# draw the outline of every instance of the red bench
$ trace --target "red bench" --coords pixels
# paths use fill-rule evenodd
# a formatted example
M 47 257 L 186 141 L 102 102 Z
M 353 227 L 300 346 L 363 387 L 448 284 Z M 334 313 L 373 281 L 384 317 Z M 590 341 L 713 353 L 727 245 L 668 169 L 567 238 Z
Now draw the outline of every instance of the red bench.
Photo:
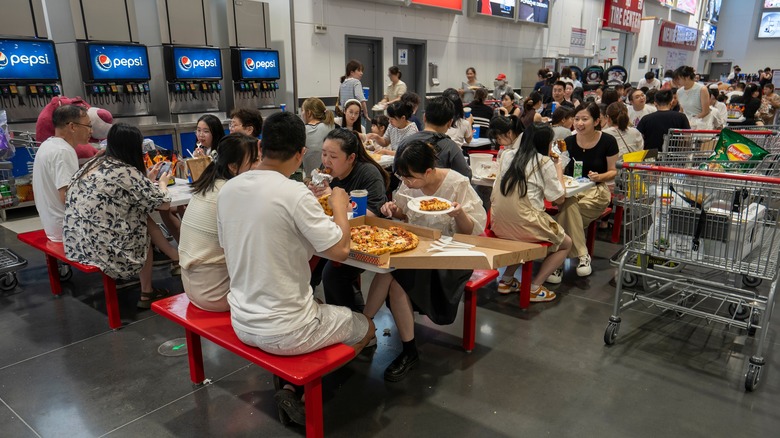
M 19 234 L 17 239 L 41 251 L 45 254 L 50 284 L 52 292 L 55 296 L 61 295 L 62 289 L 57 262 L 57 260 L 66 263 L 72 267 L 86 273 L 101 273 L 103 277 L 103 283 L 109 324 L 110 328 L 116 330 L 122 326 L 119 309 L 115 280 L 102 272 L 98 267 L 77 263 L 69 260 L 65 255 L 63 243 L 50 241 L 47 237 L 44 230 L 38 230 Z
M 191 381 L 196 384 L 204 383 L 205 377 L 200 339 L 203 337 L 249 361 L 294 384 L 303 386 L 305 392 L 306 432 L 308 437 L 322 437 L 324 433 L 321 377 L 345 364 L 355 357 L 355 350 L 351 347 L 341 344 L 333 345 L 308 354 L 293 356 L 277 356 L 245 344 L 238 339 L 232 327 L 229 312 L 211 312 L 202 310 L 191 304 L 185 293 L 159 300 L 152 304 L 153 311 L 185 328 Z

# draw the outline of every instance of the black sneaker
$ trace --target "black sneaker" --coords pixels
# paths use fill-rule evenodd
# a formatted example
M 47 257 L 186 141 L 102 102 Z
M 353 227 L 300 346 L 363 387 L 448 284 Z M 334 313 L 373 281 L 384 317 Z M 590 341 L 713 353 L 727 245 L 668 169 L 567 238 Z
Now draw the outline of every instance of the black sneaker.
M 384 373 L 384 379 L 391 382 L 397 382 L 403 380 L 410 370 L 417 366 L 419 362 L 419 355 L 412 356 L 402 352 L 387 368 Z

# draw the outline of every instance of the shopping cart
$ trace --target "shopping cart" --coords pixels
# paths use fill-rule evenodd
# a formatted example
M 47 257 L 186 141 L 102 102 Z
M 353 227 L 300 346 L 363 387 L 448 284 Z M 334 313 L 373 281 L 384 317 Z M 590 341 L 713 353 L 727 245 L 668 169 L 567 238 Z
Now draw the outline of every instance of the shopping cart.
M 686 162 L 696 166 L 709 157 L 717 144 L 721 130 L 688 130 L 670 129 L 668 134 L 664 136 L 664 144 L 663 151 L 658 154 L 658 161 L 681 163 L 672 167 L 686 166 Z M 740 126 L 732 131 L 753 141 L 760 147 L 769 152 L 769 156 L 765 157 L 762 161 L 754 163 L 756 168 L 752 173 L 780 176 L 780 166 L 777 162 L 777 158 L 780 158 L 780 130 L 773 126 Z
M 713 172 L 694 169 L 695 159 L 684 162 L 621 163 L 617 186 L 623 192 L 626 211 L 624 226 L 625 249 L 614 258 L 618 271 L 614 308 L 604 335 L 606 345 L 614 344 L 620 327 L 622 311 L 640 303 L 676 312 L 680 316 L 688 315 L 746 330 L 751 334 L 760 333 L 755 354 L 750 357 L 744 385 L 749 392 L 757 388 L 764 360 L 763 353 L 778 280 L 777 260 L 780 249 L 780 233 L 777 229 L 777 221 L 780 216 L 780 179 L 743 172 Z M 745 289 L 761 279 L 771 280 L 768 294 L 763 296 L 753 289 Z M 642 291 L 625 289 L 637 285 L 641 279 Z
M 7 291 L 14 289 L 18 285 L 18 280 L 16 276 L 16 271 L 26 266 L 28 262 L 19 256 L 11 250 L 7 248 L 0 248 L 0 290 Z M 9 162 L 0 162 L 0 208 L 3 209 L 18 205 L 18 199 L 16 196 L 16 190 L 15 183 L 12 172 L 13 165 Z

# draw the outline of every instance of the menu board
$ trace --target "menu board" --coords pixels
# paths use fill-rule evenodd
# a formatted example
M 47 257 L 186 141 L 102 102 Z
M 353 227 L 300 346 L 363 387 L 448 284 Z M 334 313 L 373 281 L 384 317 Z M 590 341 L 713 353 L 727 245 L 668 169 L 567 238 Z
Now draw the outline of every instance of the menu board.
M 761 18 L 758 30 L 757 38 L 780 38 L 780 12 L 763 12 Z
M 518 20 L 528 22 L 547 24 L 549 15 L 549 0 L 519 0 L 518 11 Z
M 462 0 L 411 0 L 411 4 L 422 5 L 462 12 Z
M 476 0 L 476 10 L 477 15 L 483 15 L 503 18 L 514 19 L 515 15 L 515 10 L 516 0 L 502 0 L 496 1 L 480 0 Z
M 716 26 L 704 21 L 702 31 L 702 38 L 700 46 L 700 50 L 705 51 L 710 51 L 714 50 L 714 45 L 716 37 L 717 26 Z

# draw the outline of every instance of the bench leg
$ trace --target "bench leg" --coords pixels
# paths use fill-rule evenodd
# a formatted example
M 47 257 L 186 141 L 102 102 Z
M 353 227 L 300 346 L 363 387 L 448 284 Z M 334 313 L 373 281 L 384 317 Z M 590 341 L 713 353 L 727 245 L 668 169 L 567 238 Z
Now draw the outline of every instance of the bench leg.
M 620 239 L 620 231 L 621 231 L 624 209 L 622 206 L 617 206 L 615 212 L 611 242 L 617 244 Z
M 106 302 L 106 308 L 108 316 L 110 329 L 116 329 L 121 328 L 122 324 L 120 316 L 115 280 L 109 276 L 102 274 L 103 280 L 104 291 Z
M 324 435 L 323 416 L 322 391 L 321 376 L 304 385 L 306 420 L 306 436 L 309 438 L 322 438 Z
M 466 288 L 464 298 L 464 309 L 463 332 L 463 347 L 466 352 L 470 352 L 474 349 L 475 341 L 476 305 L 476 291 Z
M 191 380 L 194 384 L 201 384 L 205 379 L 201 344 L 201 340 L 200 336 L 189 330 L 186 330 L 186 341 L 188 352 L 188 356 Z
M 60 280 L 58 263 L 56 258 L 48 255 L 46 255 L 46 260 L 48 273 L 50 282 L 50 286 L 53 294 L 57 296 L 61 295 L 62 289 Z
M 533 276 L 533 264 L 532 260 L 522 264 L 521 282 L 519 298 L 520 302 L 520 309 L 526 309 L 530 307 L 530 302 L 531 284 Z

